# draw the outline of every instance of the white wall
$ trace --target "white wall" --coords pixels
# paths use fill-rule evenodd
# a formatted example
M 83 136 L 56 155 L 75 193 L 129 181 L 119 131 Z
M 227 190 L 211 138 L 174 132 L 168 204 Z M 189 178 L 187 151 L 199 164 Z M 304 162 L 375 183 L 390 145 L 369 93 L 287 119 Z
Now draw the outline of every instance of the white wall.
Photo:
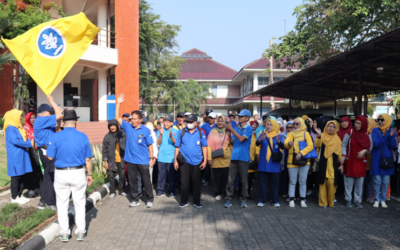
M 213 109 L 213 110 L 218 116 L 221 115 L 225 115 L 226 116 L 228 112 L 227 113 L 227 109 Z
M 52 95 L 57 105 L 59 105 L 63 108 L 64 93 L 63 92 L 63 81 L 61 81 L 61 82 L 55 89 L 52 93 L 51 95 Z M 37 86 L 37 106 L 41 105 L 41 104 L 45 103 L 49 104 L 48 100 L 47 102 L 47 97 L 43 91 L 42 91 L 38 85 Z
M 228 86 L 226 85 L 217 85 L 217 97 L 227 97 L 228 95 Z

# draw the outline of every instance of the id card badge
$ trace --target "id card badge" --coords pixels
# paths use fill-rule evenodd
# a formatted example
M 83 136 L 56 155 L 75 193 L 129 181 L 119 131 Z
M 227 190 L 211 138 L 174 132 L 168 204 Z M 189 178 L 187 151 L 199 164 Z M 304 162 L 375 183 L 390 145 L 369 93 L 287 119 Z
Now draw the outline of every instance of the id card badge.
M 197 141 L 197 145 L 200 145 L 200 141 Z
M 138 139 L 138 143 L 141 144 L 142 143 L 142 139 Z

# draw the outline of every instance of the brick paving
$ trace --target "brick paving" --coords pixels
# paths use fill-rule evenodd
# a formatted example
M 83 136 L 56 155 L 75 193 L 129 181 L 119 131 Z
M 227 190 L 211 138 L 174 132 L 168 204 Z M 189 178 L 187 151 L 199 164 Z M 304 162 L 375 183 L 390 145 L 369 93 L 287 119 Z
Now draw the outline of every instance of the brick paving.
M 191 204 L 183 209 L 179 208 L 177 199 L 166 197 L 155 199 L 154 209 L 147 209 L 142 199 L 140 207 L 128 208 L 129 202 L 126 197 L 118 196 L 113 199 L 107 197 L 87 214 L 88 233 L 85 242 L 77 242 L 74 234 L 69 243 L 61 243 L 58 239 L 49 245 L 47 249 L 111 249 L 115 250 L 126 249 L 300 249 L 400 249 L 400 202 L 392 200 L 387 202 L 389 209 L 381 208 L 377 209 L 363 202 L 364 208 L 360 209 L 345 207 L 343 197 L 338 197 L 339 201 L 334 208 L 320 208 L 317 203 L 317 197 L 313 196 L 307 199 L 308 208 L 302 208 L 296 200 L 296 208 L 289 208 L 287 202 L 282 198 L 280 208 L 275 208 L 270 204 L 260 208 L 256 206 L 256 201 L 249 201 L 249 207 L 244 209 L 239 207 L 239 201 L 237 196 L 231 208 L 223 208 L 224 200 L 214 201 L 212 187 L 203 187 L 202 201 L 204 208 L 196 209 Z M 258 195 L 253 191 L 253 197 Z

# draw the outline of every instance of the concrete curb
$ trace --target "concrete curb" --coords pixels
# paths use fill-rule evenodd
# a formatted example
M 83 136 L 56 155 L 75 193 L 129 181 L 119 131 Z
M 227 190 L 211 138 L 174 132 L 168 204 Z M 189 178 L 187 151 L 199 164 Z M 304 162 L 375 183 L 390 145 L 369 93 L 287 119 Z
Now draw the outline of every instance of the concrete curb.
M 33 237 L 18 248 L 20 250 L 42 250 L 51 243 L 59 236 L 60 228 L 57 220 L 37 235 Z M 87 197 L 86 202 L 86 214 L 92 209 L 94 208 L 97 202 L 105 198 L 109 193 L 109 183 L 106 183 L 96 191 Z M 70 228 L 72 228 L 75 223 L 74 220 L 75 211 L 72 207 L 68 212 Z M 118 183 L 119 180 L 118 175 L 115 179 Z

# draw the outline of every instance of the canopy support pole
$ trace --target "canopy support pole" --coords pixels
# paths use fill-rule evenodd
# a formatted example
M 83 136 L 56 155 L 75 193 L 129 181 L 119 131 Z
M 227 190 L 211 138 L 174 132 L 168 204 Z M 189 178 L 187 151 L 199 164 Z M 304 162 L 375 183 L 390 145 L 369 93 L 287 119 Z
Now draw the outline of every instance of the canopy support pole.
M 362 103 L 363 85 L 363 78 L 364 74 L 363 69 L 363 64 L 362 57 L 360 58 L 359 71 L 359 84 L 357 100 L 357 115 L 361 115 L 362 113 Z
M 333 110 L 336 117 L 337 113 L 337 103 L 336 99 L 333 99 L 334 103 L 334 110 Z
M 367 116 L 368 116 L 368 99 L 367 95 L 364 95 L 364 115 Z
M 263 117 L 262 110 L 263 112 L 262 101 L 263 97 L 261 93 L 260 96 L 260 114 L 259 115 L 261 118 L 262 121 L 262 115 Z
M 291 116 L 292 99 L 292 90 L 290 86 L 289 89 L 289 102 L 288 117 L 288 121 L 290 120 Z

